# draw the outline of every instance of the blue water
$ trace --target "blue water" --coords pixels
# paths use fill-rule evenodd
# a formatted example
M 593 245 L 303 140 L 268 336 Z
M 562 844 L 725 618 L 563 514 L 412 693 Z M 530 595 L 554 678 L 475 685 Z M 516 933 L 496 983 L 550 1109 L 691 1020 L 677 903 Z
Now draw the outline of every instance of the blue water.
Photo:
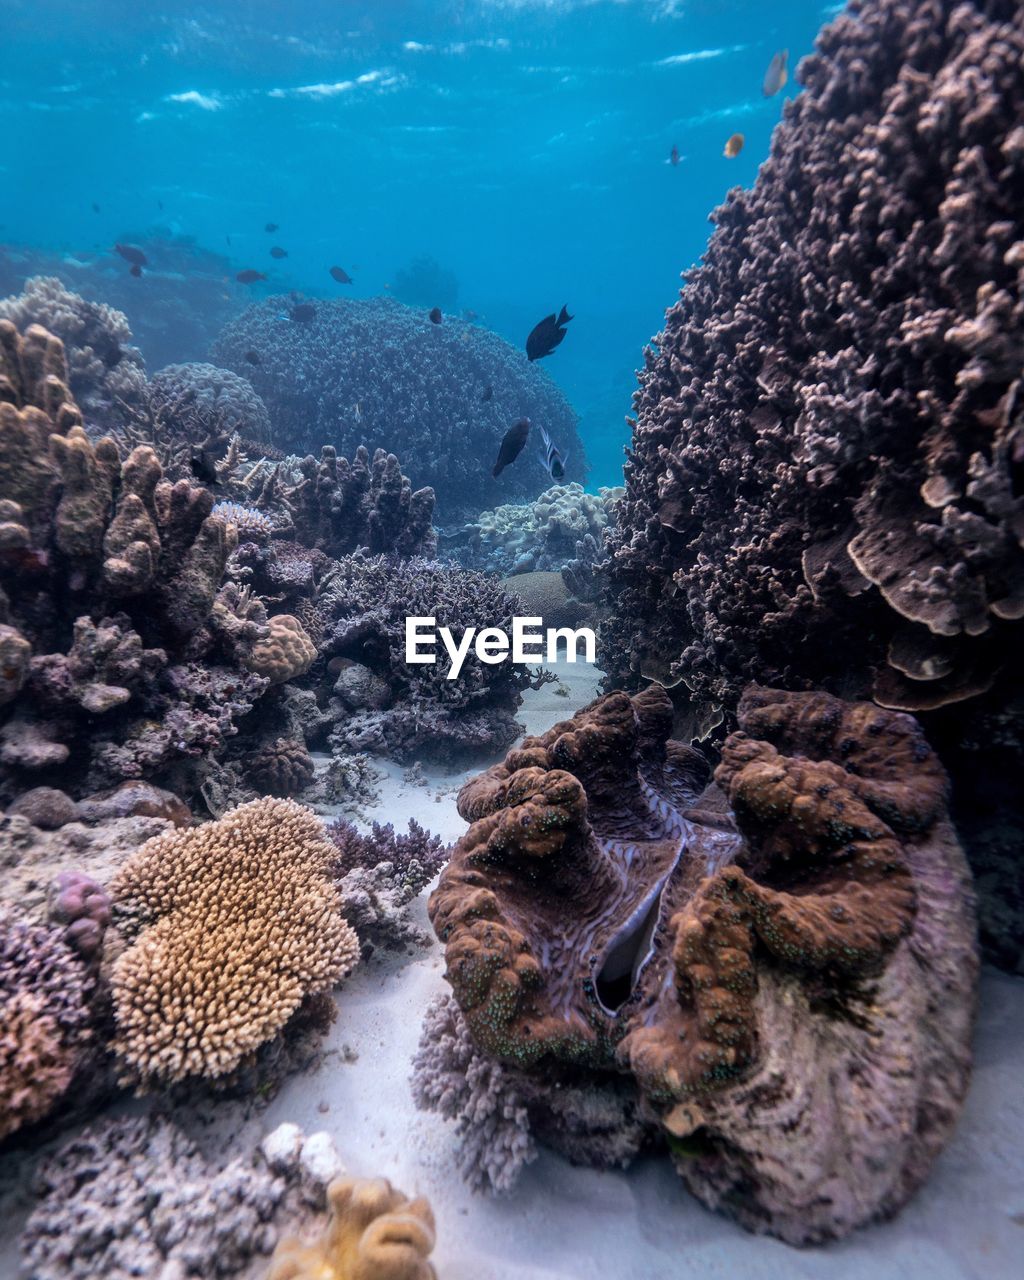
M 765 5 L 761 0 L 294 0 L 227 0 L 202 6 L 87 0 L 0 0 L 0 241 L 34 245 L 89 260 L 128 234 L 171 232 L 228 256 L 233 267 L 267 270 L 273 292 L 296 286 L 314 295 L 339 296 L 325 269 L 338 262 L 356 278 L 351 297 L 379 295 L 408 261 L 427 254 L 458 278 L 458 304 L 518 345 L 539 317 L 567 303 L 575 317 L 563 346 L 545 364 L 580 412 L 595 485 L 618 482 L 635 367 L 678 288 L 678 274 L 700 256 L 708 234 L 707 215 L 734 184 L 751 184 L 787 97 L 797 91 L 792 71 L 836 6 L 810 0 Z M 790 49 L 791 82 L 771 100 L 761 95 L 762 76 L 774 51 Z M 723 157 L 724 142 L 736 130 L 747 138 L 739 158 Z M 273 242 L 289 250 L 280 263 L 267 256 Z M 667 160 L 674 143 L 684 158 L 675 168 Z

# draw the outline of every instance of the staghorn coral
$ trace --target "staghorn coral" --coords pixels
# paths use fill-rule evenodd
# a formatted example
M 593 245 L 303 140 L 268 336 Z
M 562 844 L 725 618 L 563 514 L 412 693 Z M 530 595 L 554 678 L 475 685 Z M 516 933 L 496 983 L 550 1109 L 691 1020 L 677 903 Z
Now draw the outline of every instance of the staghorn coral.
M 1024 436 L 1024 72 L 1024 10 L 1009 0 L 877 0 L 855 4 L 823 30 L 799 73 L 806 90 L 788 104 L 754 188 L 734 191 L 714 216 L 717 230 L 647 354 L 635 400 L 636 420 L 617 532 L 613 533 L 604 656 L 614 682 L 635 686 L 646 675 L 674 685 L 697 733 L 733 714 L 741 688 L 752 679 L 793 688 L 819 687 L 919 714 L 952 775 L 958 810 L 969 811 L 972 778 L 1018 773 L 1024 758 L 1019 639 L 1024 609 L 1024 516 L 1019 482 Z M 966 827 L 982 881 L 998 870 L 984 851 L 1024 825 L 1020 797 L 1004 797 L 987 824 L 977 811 Z M 985 938 L 999 958 L 1020 957 L 1024 922 Z M 1020 884 L 996 873 L 997 895 L 1006 903 Z
M 87 999 L 90 992 L 83 967 L 58 930 L 32 924 L 5 906 L 0 911 L 0 1140 L 49 1113 L 71 1083 L 91 1035 Z
M 8 320 L 21 331 L 38 324 L 61 340 L 67 353 L 70 391 L 82 410 L 87 427 L 107 432 L 124 422 L 147 401 L 147 386 L 144 361 L 138 349 L 131 345 L 132 335 L 125 314 L 109 306 L 88 301 L 68 289 L 54 276 L 35 276 L 25 282 L 23 293 L 0 300 L 0 320 Z
M 484 664 L 471 653 L 457 680 L 446 680 L 448 665 L 443 653 L 436 664 L 406 664 L 405 631 L 407 616 L 431 616 L 458 635 L 468 626 L 510 628 L 515 601 L 497 582 L 483 575 L 416 558 L 397 564 L 380 557 L 349 556 L 338 562 L 316 605 L 322 657 L 350 660 L 365 668 L 391 691 L 388 700 L 371 691 L 376 686 L 364 681 L 365 705 L 357 711 L 353 687 L 343 688 L 331 705 L 338 717 L 331 742 L 339 749 L 389 755 L 405 764 L 416 758 L 457 759 L 508 745 L 520 731 L 514 718 L 522 692 L 534 679 L 527 668 L 509 663 Z
M 116 907 L 141 923 L 141 931 L 116 963 L 111 977 L 117 1032 L 114 1045 L 124 1070 L 143 1085 L 168 1084 L 190 1077 L 218 1078 L 231 1072 L 281 1029 L 306 998 L 328 990 L 344 977 L 358 958 L 358 939 L 338 913 L 338 898 L 327 877 L 333 850 L 314 814 L 289 800 L 263 799 L 236 808 L 218 820 L 190 830 L 170 832 L 146 842 L 119 871 L 111 887 Z
M 247 774 L 262 793 L 280 797 L 294 796 L 304 790 L 314 778 L 314 763 L 303 742 L 295 739 L 282 738 L 265 746 L 250 756 L 247 761 Z
M 700 1157 L 678 1161 L 694 1193 L 748 1225 L 799 1244 L 841 1235 L 900 1206 L 924 1177 L 950 1133 L 966 1089 L 976 970 L 969 875 L 945 812 L 946 775 L 908 716 L 831 697 L 751 688 L 738 710 L 741 730 L 728 739 L 711 788 L 702 756 L 669 739 L 673 704 L 655 684 L 634 697 L 614 692 L 515 750 L 460 791 L 459 812 L 473 824 L 457 846 L 428 905 L 432 924 L 446 947 L 447 977 L 475 1047 L 551 1089 L 591 1076 L 599 1090 L 618 1074 L 631 1083 L 650 1138 L 696 1139 Z M 632 1134 L 618 1156 L 645 1140 L 627 1109 L 620 1112 Z M 613 1094 L 593 1114 L 616 1114 Z
M 373 822 L 369 833 L 363 834 L 350 822 L 339 818 L 327 826 L 326 833 L 336 849 L 330 872 L 339 889 L 343 914 L 359 936 L 365 951 L 379 946 L 396 949 L 424 941 L 424 934 L 410 918 L 407 908 L 437 874 L 447 859 L 448 850 L 441 839 L 427 831 L 414 819 L 410 819 L 408 833 L 398 835 L 390 823 L 385 826 Z
M 320 1239 L 314 1244 L 304 1244 L 298 1237 L 287 1237 L 278 1244 L 266 1280 L 436 1280 L 436 1272 L 428 1260 L 435 1242 L 434 1216 L 425 1197 L 410 1200 L 384 1179 L 337 1178 L 326 1188 L 330 1216 Z
M 424 312 L 387 299 L 317 301 L 314 321 L 299 325 L 282 316 L 283 297 L 255 304 L 226 326 L 212 348 L 213 360 L 248 377 L 267 405 L 277 444 L 302 455 L 318 449 L 328 440 L 351 459 L 360 444 L 372 452 L 401 445 L 402 462 L 417 484 L 431 486 L 447 519 L 477 511 L 503 497 L 529 496 L 544 488 L 547 473 L 535 464 L 509 470 L 499 484 L 490 476 L 500 439 L 511 422 L 524 415 L 543 423 L 568 458 L 568 481 L 585 479 L 585 451 L 575 430 L 575 415 L 550 377 L 492 332 L 451 318 L 443 325 L 431 325 Z M 255 369 L 245 363 L 245 351 L 258 349 L 262 363 Z M 493 385 L 493 400 L 480 403 L 483 386 Z
M 150 1116 L 105 1120 L 74 1137 L 41 1163 L 32 1187 L 38 1200 L 20 1236 L 21 1250 L 35 1280 L 128 1280 L 141 1276 L 251 1277 L 261 1273 L 283 1230 L 302 1225 L 324 1201 L 324 1186 L 312 1162 L 268 1160 L 252 1152 L 227 1161 L 207 1156 L 185 1131 L 164 1117 Z M 308 1149 L 318 1134 L 305 1139 L 296 1130 L 299 1149 Z

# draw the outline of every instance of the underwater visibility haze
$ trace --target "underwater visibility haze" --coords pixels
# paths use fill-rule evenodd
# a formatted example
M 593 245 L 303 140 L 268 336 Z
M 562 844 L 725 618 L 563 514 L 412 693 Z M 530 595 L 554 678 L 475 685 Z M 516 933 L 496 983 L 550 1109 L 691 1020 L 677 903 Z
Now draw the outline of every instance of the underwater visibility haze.
M 749 1276 L 759 1280 L 1001 1280 L 1019 1271 L 1024 1139 L 1024 11 L 1019 0 L 355 0 L 143 5 L 113 0 L 0 1 L 0 1280 L 561 1280 Z

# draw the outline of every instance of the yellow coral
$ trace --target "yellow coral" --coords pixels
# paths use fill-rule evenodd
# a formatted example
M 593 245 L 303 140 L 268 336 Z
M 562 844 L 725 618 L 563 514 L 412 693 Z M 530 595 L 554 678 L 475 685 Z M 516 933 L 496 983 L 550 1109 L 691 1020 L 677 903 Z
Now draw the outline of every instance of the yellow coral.
M 384 1179 L 360 1180 L 345 1177 L 332 1182 L 326 1191 L 331 1214 L 321 1240 L 309 1246 L 294 1237 L 283 1238 L 276 1248 L 266 1280 L 435 1280 L 436 1273 L 428 1258 L 435 1244 L 435 1222 L 429 1203 L 422 1197 L 411 1201 Z
M 249 670 L 267 677 L 274 683 L 282 683 L 306 673 L 316 658 L 316 649 L 300 622 L 293 615 L 283 614 L 268 619 L 269 634 L 255 643 L 245 663 Z
M 225 1075 L 282 1028 L 306 997 L 328 990 L 350 971 L 359 956 L 358 938 L 339 913 L 337 895 L 327 873 L 334 851 L 314 813 L 292 801 L 264 798 L 234 809 L 219 820 L 196 828 L 168 832 L 146 842 L 120 871 L 111 887 L 116 900 L 142 917 L 146 927 L 114 966 L 112 981 L 117 1029 L 114 1048 L 129 1072 L 144 1084 Z

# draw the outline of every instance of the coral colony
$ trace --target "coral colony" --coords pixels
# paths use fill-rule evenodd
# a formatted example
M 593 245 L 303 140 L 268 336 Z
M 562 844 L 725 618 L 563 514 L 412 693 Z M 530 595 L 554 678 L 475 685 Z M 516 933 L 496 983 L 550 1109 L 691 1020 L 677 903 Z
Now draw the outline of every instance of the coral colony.
M 1024 8 L 1010 0 L 852 0 L 801 62 L 773 48 L 754 81 L 762 108 L 791 85 L 766 161 L 713 213 L 714 232 L 642 360 L 622 486 L 583 488 L 596 451 L 554 375 L 596 326 L 579 300 L 528 327 L 562 298 L 522 297 L 518 347 L 471 311 L 453 314 L 460 282 L 428 254 L 398 274 L 395 296 L 352 297 L 373 272 L 333 247 L 310 294 L 280 284 L 314 250 L 293 240 L 284 211 L 208 251 L 177 231 L 117 236 L 117 299 L 154 293 L 137 349 L 126 314 L 99 298 L 110 270 L 43 249 L 3 250 L 0 279 L 24 265 L 0 322 L 0 1272 L 33 1280 L 433 1280 L 442 1275 L 534 1275 L 525 1210 L 544 1186 L 543 1249 L 580 1233 L 580 1164 L 644 1196 L 644 1235 L 713 1210 L 731 1271 L 751 1271 L 746 1233 L 817 1247 L 901 1215 L 951 1141 L 969 1090 L 981 959 L 1020 974 L 1024 949 L 1024 688 Z M 715 137 L 714 159 L 733 175 L 759 147 L 757 115 L 740 135 Z M 303 106 L 376 86 L 384 72 L 301 89 Z M 161 100 L 171 109 L 217 115 L 220 97 L 184 89 Z M 510 1241 L 505 1271 L 468 1242 L 474 1232 Z M 660 151 L 666 181 L 687 172 L 696 143 Z M 657 1276 L 665 1258 L 638 1239 L 632 1274 Z M 886 1227 L 861 1246 L 886 1275 Z M 593 1210 L 593 1250 L 618 1248 Z M 1000 1146 L 973 1118 L 972 1150 Z

